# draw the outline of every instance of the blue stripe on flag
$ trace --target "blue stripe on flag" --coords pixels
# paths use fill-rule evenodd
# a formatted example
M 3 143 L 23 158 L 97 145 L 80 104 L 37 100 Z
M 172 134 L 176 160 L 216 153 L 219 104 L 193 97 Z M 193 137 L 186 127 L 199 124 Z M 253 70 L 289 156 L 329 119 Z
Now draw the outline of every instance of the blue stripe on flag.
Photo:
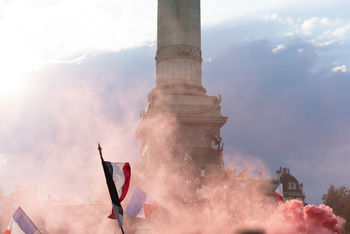
M 136 217 L 139 213 L 143 207 L 145 201 L 147 196 L 147 194 L 140 189 L 138 188 L 136 188 L 133 194 L 125 211 L 125 212 L 127 215 Z
M 13 218 L 15 221 L 26 234 L 33 234 L 37 229 L 31 221 L 26 215 L 20 207 L 16 210 L 16 211 L 13 216 Z

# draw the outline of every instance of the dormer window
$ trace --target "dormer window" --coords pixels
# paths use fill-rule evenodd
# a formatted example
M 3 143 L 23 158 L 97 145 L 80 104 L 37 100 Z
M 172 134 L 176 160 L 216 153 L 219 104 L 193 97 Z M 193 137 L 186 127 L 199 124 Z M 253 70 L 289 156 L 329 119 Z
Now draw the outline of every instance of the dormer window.
M 296 188 L 296 184 L 293 182 L 289 182 L 288 185 L 288 189 L 293 190 L 297 189 Z

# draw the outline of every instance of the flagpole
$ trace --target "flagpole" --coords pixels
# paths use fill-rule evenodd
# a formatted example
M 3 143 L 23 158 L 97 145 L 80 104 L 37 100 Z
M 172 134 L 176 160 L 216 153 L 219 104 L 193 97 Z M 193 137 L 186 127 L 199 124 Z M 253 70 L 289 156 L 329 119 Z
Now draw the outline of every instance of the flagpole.
M 104 161 L 102 154 L 102 149 L 100 145 L 100 143 L 98 143 L 98 148 L 100 157 L 102 161 L 103 163 Z
M 116 234 L 118 229 L 118 225 L 115 230 L 114 234 Z M 124 231 L 122 227 L 120 227 L 120 228 L 122 232 L 122 234 L 124 234 Z

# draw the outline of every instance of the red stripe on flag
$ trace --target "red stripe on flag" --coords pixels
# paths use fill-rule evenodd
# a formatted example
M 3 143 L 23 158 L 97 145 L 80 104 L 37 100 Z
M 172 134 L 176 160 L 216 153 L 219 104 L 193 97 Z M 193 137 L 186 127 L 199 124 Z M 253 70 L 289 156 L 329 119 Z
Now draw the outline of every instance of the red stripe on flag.
M 125 165 L 123 167 L 123 171 L 125 178 L 125 182 L 123 186 L 122 187 L 122 194 L 120 196 L 120 201 L 122 201 L 125 197 L 128 191 L 130 182 L 131 172 L 130 165 L 129 163 L 125 163 Z
M 11 234 L 11 231 L 7 229 L 8 230 L 5 230 L 4 234 Z
M 150 214 L 151 215 L 152 212 L 158 208 L 156 207 L 158 207 L 156 203 L 152 203 L 154 204 L 144 204 L 144 209 L 145 215 L 147 218 Z
M 283 202 L 284 200 L 283 195 L 282 197 L 279 193 L 275 192 L 275 194 L 279 201 Z
M 116 219 L 115 212 L 114 214 L 114 210 L 112 207 L 112 211 L 111 214 L 107 217 L 111 219 Z

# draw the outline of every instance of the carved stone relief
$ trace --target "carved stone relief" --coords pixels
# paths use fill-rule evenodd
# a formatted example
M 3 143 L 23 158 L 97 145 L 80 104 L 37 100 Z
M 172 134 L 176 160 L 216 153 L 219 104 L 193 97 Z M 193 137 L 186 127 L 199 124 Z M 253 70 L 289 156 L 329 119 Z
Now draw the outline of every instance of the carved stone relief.
M 161 48 L 157 51 L 156 59 L 157 63 L 161 62 L 161 61 L 174 58 L 189 58 L 202 62 L 202 57 L 201 50 L 198 48 L 192 46 L 186 45 L 172 45 L 174 46 L 169 46 Z

